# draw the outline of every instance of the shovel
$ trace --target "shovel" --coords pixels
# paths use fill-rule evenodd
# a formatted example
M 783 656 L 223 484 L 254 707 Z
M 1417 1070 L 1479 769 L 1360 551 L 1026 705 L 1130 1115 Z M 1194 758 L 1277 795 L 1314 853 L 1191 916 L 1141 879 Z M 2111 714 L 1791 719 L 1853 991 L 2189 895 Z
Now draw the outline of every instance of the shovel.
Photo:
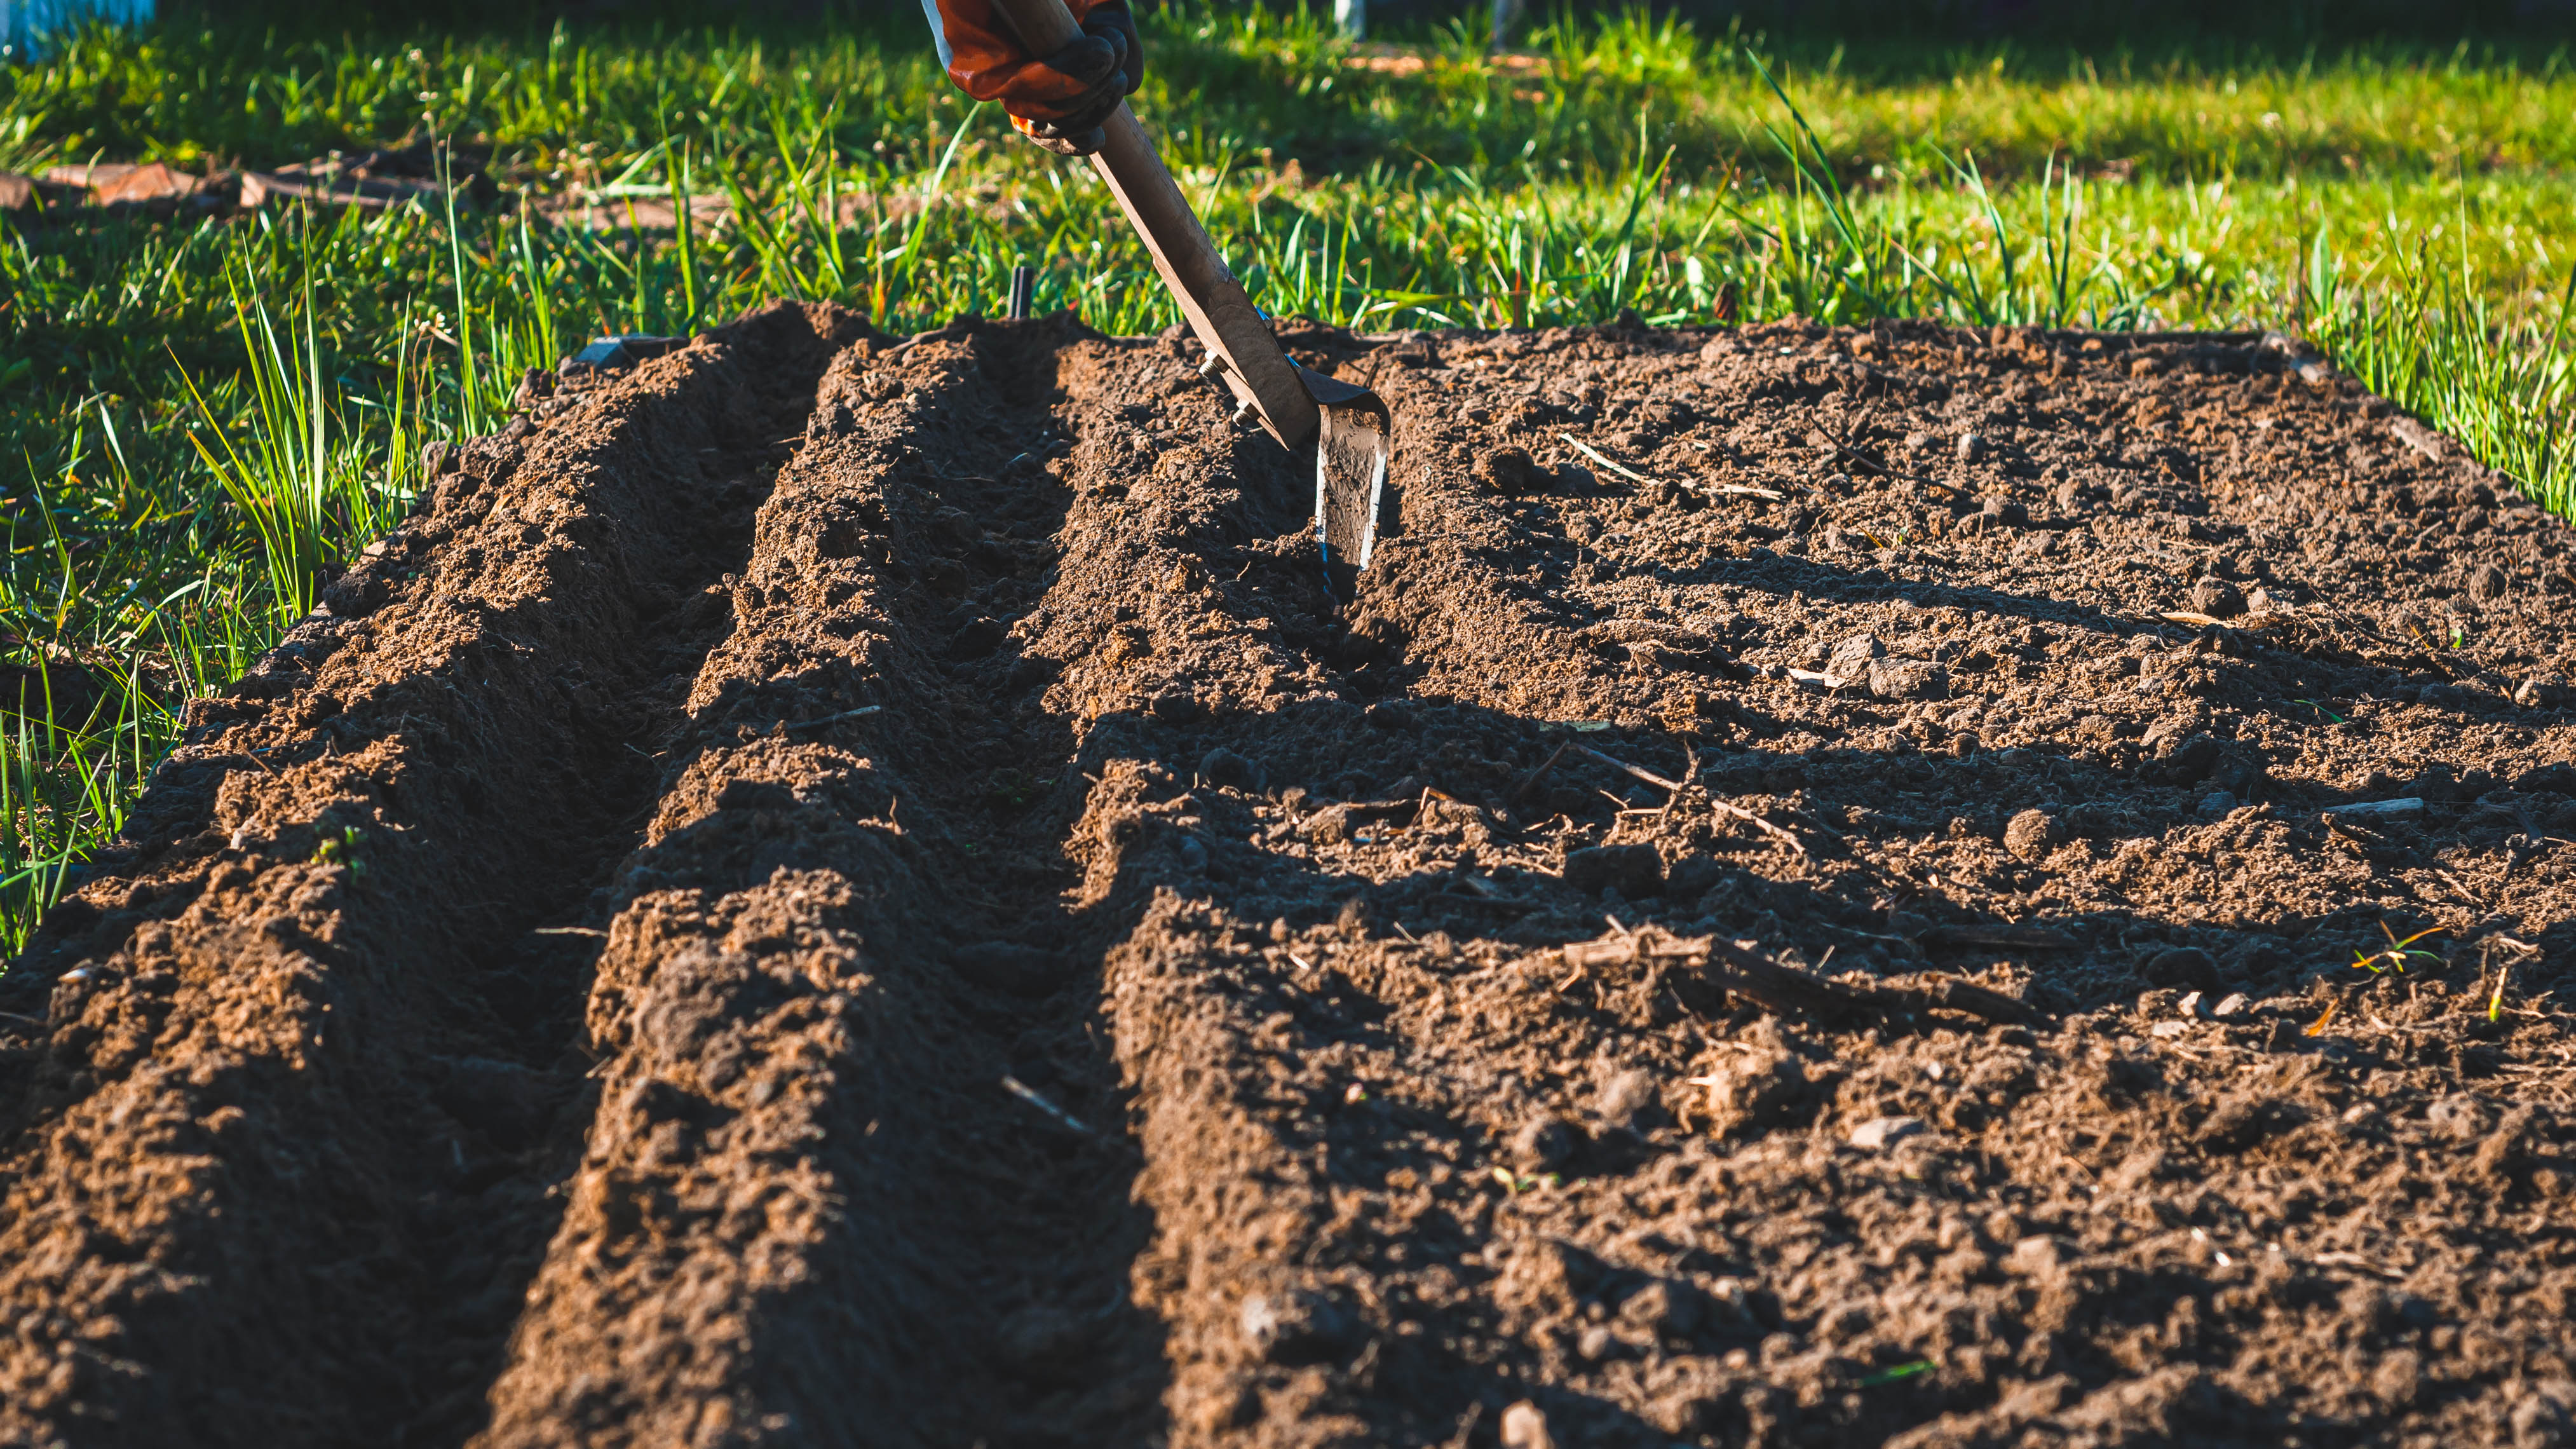
M 1391 447 L 1392 422 L 1388 407 L 1373 391 L 1303 368 L 1285 354 L 1263 315 L 1251 304 L 1166 168 L 1148 134 L 1123 102 L 1104 122 L 1105 144 L 1090 159 L 1140 237 L 1208 357 L 1201 373 L 1214 376 L 1239 400 L 1236 421 L 1252 418 L 1292 453 L 1312 441 L 1317 449 L 1315 529 L 1324 553 L 1328 579 L 1345 588 L 1370 561 Z M 1083 34 L 1062 0 L 995 0 L 996 6 L 1033 54 L 1052 54 Z

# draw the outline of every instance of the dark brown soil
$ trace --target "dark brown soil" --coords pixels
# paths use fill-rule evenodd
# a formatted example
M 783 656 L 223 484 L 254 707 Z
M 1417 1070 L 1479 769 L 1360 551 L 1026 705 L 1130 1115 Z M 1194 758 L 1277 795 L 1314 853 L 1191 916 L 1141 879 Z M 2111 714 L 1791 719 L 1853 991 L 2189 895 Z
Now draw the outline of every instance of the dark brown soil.
M 2411 420 L 2260 340 L 1800 329 L 1291 339 L 1310 360 L 1374 381 L 1400 419 L 1387 537 L 1353 608 L 1335 613 L 1306 524 L 1311 478 L 1225 411 L 1178 341 L 1100 339 L 1070 320 L 962 324 L 902 346 L 829 309 L 776 308 L 618 377 L 578 380 L 500 437 L 467 446 L 429 504 L 234 693 L 203 704 L 129 836 L 0 982 L 0 1443 L 83 1445 L 2550 1445 L 2576 1441 L 2576 1067 L 2556 990 L 2576 942 L 2568 534 Z M 1769 963 L 1843 987 L 1789 998 L 1735 973 Z

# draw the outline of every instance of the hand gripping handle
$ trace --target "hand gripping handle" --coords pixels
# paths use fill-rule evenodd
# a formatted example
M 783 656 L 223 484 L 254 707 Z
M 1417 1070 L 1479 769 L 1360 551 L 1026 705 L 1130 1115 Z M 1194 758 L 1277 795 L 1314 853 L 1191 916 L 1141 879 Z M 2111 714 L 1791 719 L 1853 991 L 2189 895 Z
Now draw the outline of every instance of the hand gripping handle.
M 1104 123 L 1104 145 L 1091 160 L 1140 237 L 1196 336 L 1223 365 L 1218 373 L 1230 392 L 1251 408 L 1274 438 L 1293 451 L 1315 436 L 1319 425 L 1318 407 L 1266 323 L 1234 277 L 1162 161 L 1149 135 L 1122 101 Z M 1033 54 L 1051 55 L 1083 34 L 1062 0 L 994 0 L 997 7 Z

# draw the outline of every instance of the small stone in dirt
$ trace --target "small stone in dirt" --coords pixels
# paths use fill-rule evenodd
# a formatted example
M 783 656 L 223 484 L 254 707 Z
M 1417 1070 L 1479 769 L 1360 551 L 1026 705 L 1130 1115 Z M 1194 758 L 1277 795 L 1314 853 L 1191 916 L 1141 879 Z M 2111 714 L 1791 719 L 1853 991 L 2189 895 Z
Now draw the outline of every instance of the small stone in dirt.
M 2204 1017 L 2208 1015 L 2204 1007 L 2205 992 L 2195 990 L 2186 993 L 2176 1005 L 2176 1012 L 2183 1017 Z
M 2472 598 L 2481 602 L 2494 602 L 2506 596 L 2510 586 L 2509 577 L 2499 568 L 2492 564 L 2485 564 L 2478 567 L 2469 577 L 2468 590 Z
M 2067 1256 L 2065 1245 L 2052 1236 L 2039 1234 L 2025 1237 L 2016 1242 L 2005 1263 L 2007 1270 L 2018 1275 L 2043 1279 L 2055 1276 Z
M 1660 1109 L 1660 1101 L 1655 1078 L 1651 1072 L 1632 1068 L 1613 1075 L 1602 1087 L 1597 1100 L 1597 1110 L 1605 1125 L 1613 1129 L 1631 1129 L 1641 1125 L 1643 1120 Z
M 1946 697 L 1948 690 L 1948 671 L 1940 664 L 1914 659 L 1883 659 L 1871 662 L 1867 672 L 1871 694 L 1884 700 L 1931 699 Z
M 2488 1130 L 2487 1112 L 2481 1099 L 2475 1093 L 2457 1092 L 2437 1100 L 2426 1109 L 2426 1122 L 2455 1140 L 2465 1142 L 2484 1136 Z
M 1303 1289 L 1246 1298 L 1239 1313 L 1239 1326 L 1246 1341 L 1264 1361 L 1285 1366 L 1313 1365 L 1338 1357 L 1356 1335 L 1358 1326 L 1351 1315 L 1322 1294 Z
M 2218 1002 L 2212 1010 L 2212 1015 L 2220 1019 L 2229 1019 L 2244 1013 L 2250 1004 L 2248 996 L 2243 991 L 2230 994 Z
M 2567 703 L 2570 696 L 2569 686 L 2563 676 L 2551 673 L 2530 676 L 2516 690 L 2512 698 L 2516 704 L 2529 708 L 2553 708 Z
M 2176 947 L 2159 952 L 2145 963 L 2143 974 L 2151 984 L 2158 986 L 2214 990 L 2218 987 L 2217 965 L 2210 953 L 2197 947 Z
M 2383 1356 L 2373 1371 L 2371 1385 L 2373 1394 L 2392 1409 L 2410 1406 L 2422 1393 L 2424 1373 L 2421 1355 L 2410 1349 L 2398 1349 Z
M 1041 995 L 1055 984 L 1058 974 L 1056 959 L 1046 951 L 1016 943 L 993 939 L 959 948 L 951 959 L 957 973 L 976 985 L 1021 995 Z
M 1925 1130 L 1925 1125 L 1920 1118 L 1909 1116 L 1882 1116 L 1862 1123 L 1850 1133 L 1848 1140 L 1855 1148 L 1870 1151 L 1881 1150 L 1897 1141 Z
M 1219 747 L 1208 752 L 1199 763 L 1198 773 L 1207 783 L 1222 788 L 1260 789 L 1265 780 L 1265 773 L 1261 766 L 1247 757 L 1225 748 Z
M 1866 678 L 1871 661 L 1885 657 L 1888 652 L 1883 642 L 1872 633 L 1864 632 L 1847 637 L 1833 646 L 1825 661 L 1825 672 L 1847 679 Z
M 1479 459 L 1473 471 L 1477 482 L 1500 493 L 1511 496 L 1522 496 L 1546 491 L 1556 481 L 1554 472 L 1538 464 L 1526 450 L 1514 446 L 1494 450 Z
M 1768 1043 L 1755 1043 L 1755 1049 L 1714 1070 L 1705 1080 L 1707 1091 L 1705 1109 L 1718 1136 L 1756 1132 L 1779 1123 L 1788 1108 L 1805 1094 L 1809 1082 L 1803 1063 L 1776 1039 Z
M 2008 851 L 2016 858 L 2028 862 L 2040 860 L 2064 837 L 2064 830 L 2057 818 L 2045 810 L 2033 808 L 2016 813 L 2005 827 L 2004 842 Z
M 1973 463 L 1982 459 L 1988 451 L 1988 445 L 1982 435 L 1971 432 L 1960 435 L 1955 444 L 1956 456 L 1961 463 Z
M 1630 899 L 1659 894 L 1664 888 L 1663 868 L 1660 855 L 1652 845 L 1628 844 L 1580 848 L 1567 854 L 1563 877 L 1567 885 L 1590 895 L 1611 887 Z
M 2010 498 L 1998 495 L 1989 495 L 1982 500 L 1981 516 L 1988 520 L 1988 526 L 2020 528 L 2028 524 L 2028 511 L 2024 505 Z
M 2229 581 L 2212 577 L 2204 577 L 2195 584 L 2191 596 L 2193 611 L 2210 617 L 2223 619 L 2237 617 L 2246 613 L 2246 601 L 2242 590 Z
M 1543 1114 L 1527 1120 L 1515 1134 L 1511 1144 L 1513 1162 L 1526 1172 L 1538 1172 L 1555 1170 L 1573 1157 L 1580 1140 L 1574 1128 L 1560 1118 Z
M 2321 819 L 2329 823 L 2339 819 L 2377 825 L 2420 817 L 2425 813 L 2425 801 L 2420 795 L 2386 800 L 2357 802 L 2335 807 L 2321 813 Z
M 1500 1442 L 1503 1449 L 1554 1449 L 1545 1414 L 1530 1401 L 1523 1400 L 1514 1403 L 1504 1410 L 1500 1422 Z
M 1176 852 L 1183 870 L 1193 875 L 1202 875 L 1207 873 L 1210 861 L 1210 855 L 1204 843 L 1194 836 L 1182 835 L 1176 848 Z

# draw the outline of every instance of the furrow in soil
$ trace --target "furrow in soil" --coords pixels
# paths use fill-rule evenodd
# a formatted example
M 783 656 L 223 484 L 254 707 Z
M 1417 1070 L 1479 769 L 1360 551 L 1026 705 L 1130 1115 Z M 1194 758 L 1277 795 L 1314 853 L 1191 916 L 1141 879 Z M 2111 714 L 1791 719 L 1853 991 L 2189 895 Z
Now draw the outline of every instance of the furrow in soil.
M 1131 1305 L 1125 1274 L 1148 1229 L 1127 1198 L 1134 1163 L 1095 1011 L 1096 962 L 1113 929 L 1087 917 L 1061 837 L 1080 795 L 1075 722 L 1062 707 L 1066 617 L 1100 618 L 1165 586 L 1151 552 L 1102 520 L 1133 505 L 1068 489 L 1048 454 L 1127 448 L 1129 428 L 1104 428 L 1090 373 L 1117 369 L 1122 349 L 1059 324 L 961 327 L 900 349 L 853 348 L 826 378 L 803 449 L 762 511 L 752 564 L 734 586 L 736 633 L 710 656 L 692 694 L 693 744 L 638 853 L 625 866 L 588 1020 L 605 1102 L 494 1399 L 488 1445 L 711 1442 L 1108 1443 L 1145 1437 L 1164 1377 L 1157 1325 Z
M 574 1035 L 588 974 L 582 936 L 535 932 L 578 919 L 659 789 L 653 755 L 680 718 L 683 690 L 722 630 L 694 593 L 742 560 L 748 525 L 830 354 L 865 330 L 840 313 L 779 307 L 715 334 L 463 450 L 417 516 L 327 590 L 324 605 L 227 696 L 202 702 L 105 877 L 68 897 L 0 985 L 9 1012 L 0 1275 L 0 1438 L 79 1444 L 455 1442 L 471 1427 L 522 1286 L 551 1228 L 552 1138 L 589 1103 Z

